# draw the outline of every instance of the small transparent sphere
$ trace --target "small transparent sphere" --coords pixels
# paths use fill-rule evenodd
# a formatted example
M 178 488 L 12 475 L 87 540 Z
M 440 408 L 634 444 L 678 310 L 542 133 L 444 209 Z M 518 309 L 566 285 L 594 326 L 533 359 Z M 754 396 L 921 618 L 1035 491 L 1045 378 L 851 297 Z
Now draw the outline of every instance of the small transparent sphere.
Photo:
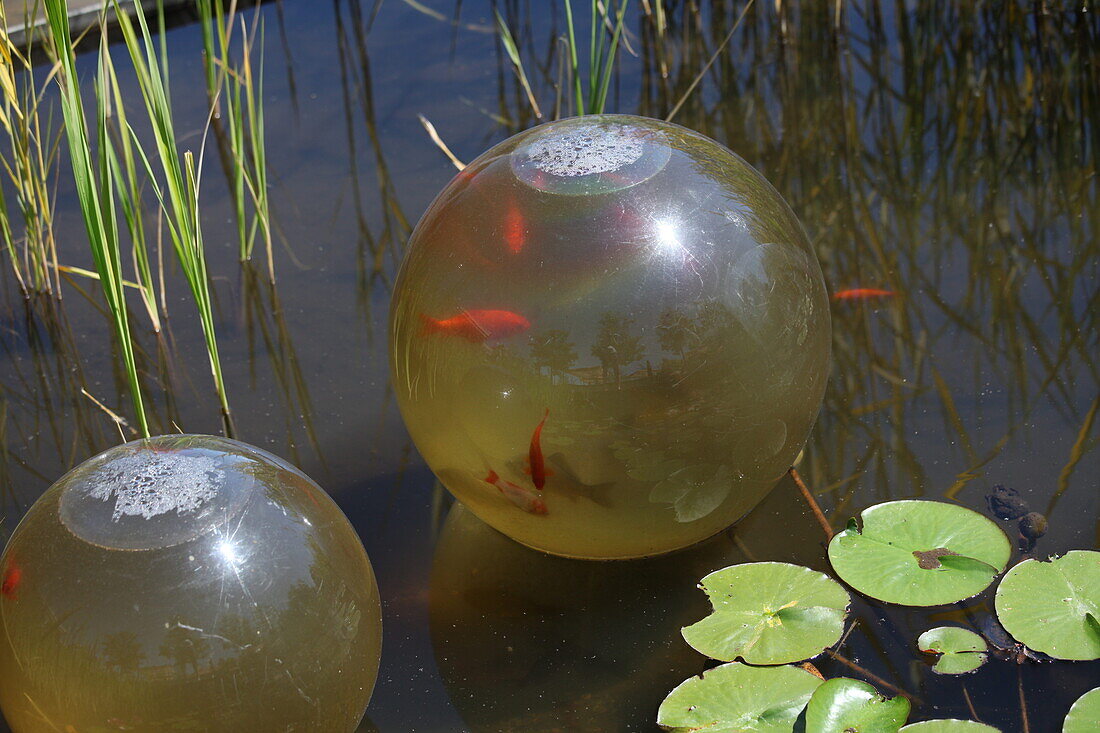
M 824 279 L 803 229 L 779 194 L 748 163 L 708 138 L 676 125 L 632 116 L 606 115 L 568 119 L 527 130 L 492 148 L 459 173 L 430 206 L 415 230 L 395 288 L 390 319 L 391 374 L 403 417 L 420 452 L 441 481 L 479 518 L 516 540 L 549 553 L 582 558 L 630 558 L 664 553 L 701 541 L 737 520 L 763 498 L 802 448 L 820 407 L 829 365 L 830 321 Z
M 117 446 L 79 465 L 48 489 L 20 522 L 0 560 L 3 582 L 0 604 L 0 707 L 15 733 L 45 731 L 142 730 L 265 731 L 304 730 L 353 731 L 361 718 L 374 686 L 380 657 L 381 609 L 371 564 L 356 533 L 335 503 L 303 473 L 274 455 L 237 441 L 200 435 L 159 436 Z

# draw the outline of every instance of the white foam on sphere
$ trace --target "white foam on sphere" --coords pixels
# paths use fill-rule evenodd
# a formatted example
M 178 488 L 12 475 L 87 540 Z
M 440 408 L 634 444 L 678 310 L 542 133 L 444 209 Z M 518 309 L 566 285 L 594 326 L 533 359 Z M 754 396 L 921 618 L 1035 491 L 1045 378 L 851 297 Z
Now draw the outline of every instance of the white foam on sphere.
M 213 457 L 184 454 L 172 451 L 142 451 L 106 462 L 98 471 L 95 484 L 89 487 L 88 496 L 103 501 L 115 500 L 112 518 L 116 522 L 124 516 L 139 516 L 148 519 L 173 511 L 179 514 L 195 511 L 216 495 L 225 482 L 226 474 Z
M 564 177 L 574 177 L 614 171 L 638 160 L 644 152 L 644 145 L 640 136 L 628 134 L 631 128 L 591 124 L 575 127 L 559 133 L 547 135 L 532 142 L 527 152 L 528 158 L 537 169 L 552 175 Z

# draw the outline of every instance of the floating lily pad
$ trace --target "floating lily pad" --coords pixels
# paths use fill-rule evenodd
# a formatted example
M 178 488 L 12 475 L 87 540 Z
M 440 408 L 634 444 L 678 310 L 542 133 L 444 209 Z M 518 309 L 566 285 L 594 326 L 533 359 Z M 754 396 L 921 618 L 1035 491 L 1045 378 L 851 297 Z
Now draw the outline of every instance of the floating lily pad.
M 940 502 L 905 500 L 874 505 L 862 512 L 862 531 L 852 520 L 846 530 L 833 537 L 828 549 L 829 558 L 838 576 L 861 593 L 888 602 L 914 606 L 942 605 L 966 599 L 984 590 L 1005 567 L 1011 552 L 1009 540 L 1001 529 L 989 519 L 964 507 Z
M 1063 725 L 1063 733 L 1094 733 L 1100 729 L 1100 686 L 1085 693 L 1071 707 Z
M 918 639 L 918 646 L 922 651 L 941 655 L 933 667 L 933 671 L 942 674 L 964 674 L 978 669 L 987 659 L 987 643 L 978 633 L 959 627 L 937 627 L 924 632 Z
M 1100 552 L 1076 550 L 1047 562 L 1030 559 L 1017 565 L 1008 572 L 998 587 L 995 603 L 998 618 L 1008 632 L 1020 643 L 1058 659 L 1075 660 L 1092 660 L 1100 657 Z
M 799 661 L 815 656 L 836 642 L 843 633 L 843 625 L 850 599 L 846 591 L 835 581 L 826 575 L 801 566 L 776 562 L 760 562 L 736 565 L 711 573 L 702 579 L 700 586 L 708 595 L 714 608 L 712 615 L 682 630 L 684 640 L 697 651 L 715 659 L 731 661 L 740 657 L 749 664 L 782 664 Z
M 733 733 L 739 731 L 752 731 L 756 733 L 792 733 L 795 723 L 814 691 L 823 682 L 810 673 L 796 667 L 786 666 L 756 668 L 735 662 L 716 667 L 683 682 L 668 695 L 659 708 L 657 722 L 664 729 L 678 733 L 686 733 L 704 728 L 709 733 Z
M 1000 729 L 975 721 L 951 719 L 924 721 L 907 725 L 900 729 L 900 733 L 1000 733 Z
M 820 685 L 814 692 L 807 707 L 806 724 L 806 733 L 897 733 L 908 717 L 911 703 L 903 697 L 886 698 L 868 683 L 848 678 L 834 678 Z

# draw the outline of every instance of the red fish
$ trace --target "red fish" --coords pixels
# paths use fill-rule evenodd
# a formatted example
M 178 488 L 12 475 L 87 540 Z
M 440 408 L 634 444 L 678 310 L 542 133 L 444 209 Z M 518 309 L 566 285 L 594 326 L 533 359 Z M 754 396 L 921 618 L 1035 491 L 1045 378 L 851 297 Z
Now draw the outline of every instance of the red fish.
M 509 481 L 500 478 L 494 471 L 490 470 L 488 474 L 483 480 L 497 488 L 516 506 L 529 513 L 537 515 L 545 515 L 549 513 L 544 501 L 532 492 Z
M 550 412 L 547 407 L 543 417 L 534 430 L 530 444 L 528 462 L 528 470 L 532 478 L 533 483 L 537 489 L 542 490 L 545 485 L 546 477 L 554 474 L 546 468 L 540 442 L 542 429 Z
M 834 300 L 841 301 L 848 301 L 872 299 L 893 297 L 898 294 L 893 291 L 869 288 L 857 288 L 838 291 L 833 294 Z
M 2 583 L 0 586 L 0 593 L 5 597 L 14 598 L 22 578 L 22 572 L 20 567 L 14 563 L 10 563 L 8 568 L 4 575 Z
M 522 214 L 513 202 L 509 202 L 507 208 L 504 219 L 504 240 L 509 250 L 514 254 L 520 253 L 526 244 L 527 226 Z
M 459 337 L 474 343 L 483 343 L 487 340 L 505 338 L 524 332 L 531 326 L 530 322 L 521 315 L 505 310 L 463 310 L 460 314 L 444 319 L 437 319 L 421 314 L 423 335 L 441 334 Z

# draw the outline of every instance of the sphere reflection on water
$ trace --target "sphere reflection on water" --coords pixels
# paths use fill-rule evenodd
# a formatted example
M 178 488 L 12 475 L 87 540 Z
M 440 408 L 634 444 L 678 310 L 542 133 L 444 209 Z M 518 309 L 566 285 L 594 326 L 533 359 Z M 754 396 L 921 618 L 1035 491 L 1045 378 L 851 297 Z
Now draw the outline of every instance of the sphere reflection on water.
M 731 564 L 756 560 L 778 560 L 824 569 L 825 561 L 819 544 L 820 530 L 787 478 L 739 525 L 701 544 L 675 554 L 627 563 L 595 563 L 547 555 L 519 545 L 496 532 L 457 502 L 446 519 L 435 552 L 430 591 L 430 626 L 436 662 L 453 704 L 473 733 L 512 733 L 633 731 L 654 729 L 657 706 L 667 693 L 683 680 L 702 671 L 706 660 L 683 642 L 679 629 L 706 616 L 711 607 L 697 583 L 705 574 Z
M 391 370 L 402 413 L 419 451 L 447 487 L 481 519 L 524 544 L 556 554 L 589 558 L 621 558 L 654 555 L 694 544 L 733 523 L 761 500 L 801 449 L 821 403 L 829 356 L 829 314 L 822 275 L 804 232 L 785 202 L 752 167 L 712 140 L 675 125 L 626 115 L 569 119 L 528 130 L 496 146 L 469 165 L 440 193 L 415 230 L 395 291 L 391 316 Z
M 379 666 L 381 617 L 377 586 L 364 548 L 340 509 L 304 474 L 275 456 L 236 441 L 205 436 L 164 436 L 117 446 L 76 467 L 43 494 L 16 529 L 0 562 L 6 580 L 0 604 L 0 705 L 15 733 L 28 731 L 145 730 L 266 731 L 285 730 L 353 731 L 369 700 Z

